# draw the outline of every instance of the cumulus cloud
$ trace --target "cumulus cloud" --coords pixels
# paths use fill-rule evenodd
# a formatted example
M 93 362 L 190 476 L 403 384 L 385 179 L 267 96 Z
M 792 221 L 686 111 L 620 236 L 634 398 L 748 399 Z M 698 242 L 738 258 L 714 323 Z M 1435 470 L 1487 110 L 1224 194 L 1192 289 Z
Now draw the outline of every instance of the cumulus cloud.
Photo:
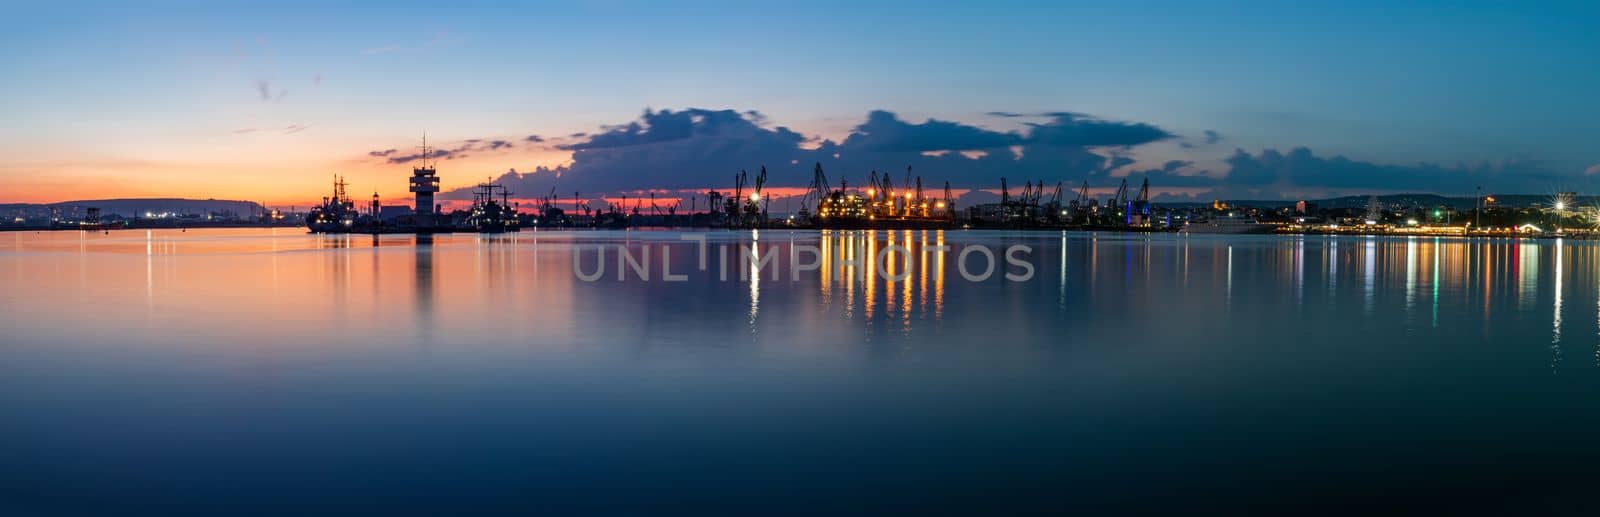
M 637 121 L 609 126 L 556 147 L 573 152 L 571 165 L 503 174 L 498 180 L 519 192 L 545 192 L 558 185 L 561 191 L 618 192 L 650 188 L 699 192 L 709 188 L 726 188 L 741 169 L 753 171 L 765 165 L 770 171 L 769 185 L 802 187 L 810 182 L 812 163 L 823 163 L 833 185 L 845 180 L 860 186 L 872 170 L 891 176 L 898 185 L 907 182 L 907 167 L 924 178 L 926 189 L 935 190 L 948 180 L 954 188 L 997 188 L 1001 176 L 1019 184 L 1027 180 L 1081 178 L 1107 175 L 1111 170 L 1132 163 L 1132 158 L 1102 155 L 1092 148 L 1101 145 L 1134 146 L 1168 136 L 1166 132 L 1148 125 L 1106 122 L 1080 115 L 1053 114 L 1052 120 L 1026 133 L 997 131 L 957 122 L 938 120 L 909 122 L 888 111 L 873 111 L 841 141 L 813 139 L 783 126 L 772 126 L 757 112 L 690 108 L 682 110 L 646 110 Z
M 1031 145 L 1041 145 L 1083 147 L 1130 147 L 1172 138 L 1172 133 L 1151 124 L 1107 121 L 1077 113 L 1060 112 L 1049 114 L 1053 119 L 1045 123 L 1031 123 L 1026 141 Z
M 1241 150 L 1211 159 L 1146 161 L 1159 158 L 1143 145 L 1176 138 L 1172 132 L 1148 123 L 1110 121 L 1078 113 L 1015 114 L 1043 119 L 1023 126 L 1020 131 L 998 131 L 960 122 L 932 119 L 912 123 L 889 111 L 872 111 L 841 140 L 817 139 L 774 124 L 754 112 L 692 108 L 680 110 L 647 110 L 635 121 L 602 127 L 598 132 L 558 139 L 557 147 L 573 152 L 568 166 L 506 170 L 497 180 L 517 192 L 579 191 L 592 195 L 652 189 L 687 193 L 729 188 L 739 170 L 769 169 L 769 186 L 803 187 L 810 182 L 812 164 L 821 162 L 833 186 L 844 180 L 861 186 L 871 170 L 904 185 L 909 175 L 922 176 L 926 190 L 935 191 L 947 181 L 957 190 L 997 188 L 1003 176 L 1013 185 L 1042 180 L 1045 184 L 1089 182 L 1096 189 L 1115 185 L 1124 176 L 1134 182 L 1148 176 L 1152 186 L 1276 198 L 1296 193 L 1382 191 L 1463 192 L 1478 184 L 1494 190 L 1526 190 L 1530 181 L 1553 185 L 1576 176 L 1578 171 L 1558 172 L 1541 162 L 1523 159 L 1459 164 L 1383 164 L 1336 156 L 1318 155 L 1308 148 Z M 435 152 L 435 157 L 447 160 L 511 147 L 511 140 L 471 139 Z M 421 157 L 389 150 L 371 151 L 368 156 L 401 165 Z M 1203 139 L 1214 144 L 1224 138 L 1214 131 L 1206 131 Z M 446 194 L 446 198 L 470 196 L 466 189 Z M 546 139 L 532 134 L 521 141 L 539 143 Z M 1587 172 L 1600 174 L 1600 163 Z M 460 171 L 474 177 L 478 171 Z
M 919 124 L 904 122 L 893 113 L 881 110 L 876 110 L 869 113 L 867 120 L 856 127 L 839 147 L 847 150 L 873 152 L 903 152 L 983 150 L 1007 147 L 1021 143 L 1023 138 L 1016 133 L 998 132 L 960 123 L 930 119 Z

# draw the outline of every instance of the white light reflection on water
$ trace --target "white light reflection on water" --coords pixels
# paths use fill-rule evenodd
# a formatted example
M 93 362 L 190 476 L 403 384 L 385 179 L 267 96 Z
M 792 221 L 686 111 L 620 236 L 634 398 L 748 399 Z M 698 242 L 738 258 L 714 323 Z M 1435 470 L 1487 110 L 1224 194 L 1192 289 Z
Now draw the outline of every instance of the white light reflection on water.
M 1557 238 L 1554 243 L 1553 290 L 1553 296 L 1551 352 L 1551 370 L 1556 372 L 1562 357 L 1561 337 L 1561 321 L 1563 305 L 1563 248 L 1564 244 L 1563 239 Z

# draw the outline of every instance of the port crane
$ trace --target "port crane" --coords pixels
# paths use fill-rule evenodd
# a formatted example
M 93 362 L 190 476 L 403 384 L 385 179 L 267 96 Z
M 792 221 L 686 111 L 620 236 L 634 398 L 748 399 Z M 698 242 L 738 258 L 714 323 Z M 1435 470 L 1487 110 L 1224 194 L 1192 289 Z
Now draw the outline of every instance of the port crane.
M 744 226 L 755 227 L 764 224 L 766 220 L 768 201 L 761 193 L 767 180 L 767 169 L 762 166 L 752 186 L 752 191 L 746 203 L 742 222 Z
M 1086 179 L 1077 191 L 1076 198 L 1069 202 L 1070 208 L 1070 214 L 1074 222 L 1081 223 L 1087 220 L 1088 212 L 1090 206 L 1089 189 Z
M 1062 183 L 1058 181 L 1054 188 L 1049 201 L 1045 206 L 1047 219 L 1054 221 L 1059 221 L 1064 214 L 1062 208 Z
M 732 227 L 737 226 L 742 222 L 742 216 L 741 203 L 744 187 L 746 183 L 748 175 L 747 171 L 741 169 L 739 173 L 735 175 L 735 183 L 733 197 L 725 201 L 725 225 Z
M 826 200 L 834 198 L 829 191 L 829 183 L 820 162 L 814 165 L 813 177 L 806 193 L 802 198 L 801 207 L 798 213 L 801 220 L 809 221 L 812 215 L 810 206 L 818 206 L 820 216 L 820 206 Z

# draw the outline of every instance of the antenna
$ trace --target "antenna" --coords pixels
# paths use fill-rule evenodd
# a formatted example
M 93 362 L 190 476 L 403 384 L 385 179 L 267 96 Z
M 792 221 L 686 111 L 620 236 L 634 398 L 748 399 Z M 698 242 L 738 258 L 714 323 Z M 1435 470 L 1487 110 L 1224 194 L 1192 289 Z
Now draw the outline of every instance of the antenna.
M 422 168 L 428 168 L 428 159 L 431 153 L 431 148 L 428 147 L 426 143 L 426 131 L 424 130 L 422 137 L 422 144 L 420 147 L 422 154 Z

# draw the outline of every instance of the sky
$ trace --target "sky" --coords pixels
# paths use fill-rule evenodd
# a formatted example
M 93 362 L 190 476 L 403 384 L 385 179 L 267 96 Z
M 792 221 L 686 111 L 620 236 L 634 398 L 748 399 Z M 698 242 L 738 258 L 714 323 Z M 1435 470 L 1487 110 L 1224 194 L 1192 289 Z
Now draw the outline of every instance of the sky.
M 739 169 L 769 168 L 769 186 L 803 188 L 820 162 L 832 182 L 863 183 L 871 169 L 903 176 L 908 165 L 929 184 L 983 190 L 1033 180 L 1110 190 L 1121 178 L 1148 179 L 1163 199 L 1270 199 L 1395 192 L 1439 193 L 1592 191 L 1600 174 L 1600 66 L 1599 4 L 1472 2 L 688 2 L 613 1 L 416 3 L 182 2 L 33 4 L 8 7 L 8 30 L 0 33 L 0 203 L 124 197 L 182 197 L 254 200 L 273 205 L 307 204 L 326 194 L 332 175 L 344 175 L 359 199 L 374 191 L 400 205 L 422 135 L 442 153 L 437 166 L 447 191 L 495 178 L 527 198 L 552 191 L 600 198 L 654 191 L 664 196 L 729 187 Z

